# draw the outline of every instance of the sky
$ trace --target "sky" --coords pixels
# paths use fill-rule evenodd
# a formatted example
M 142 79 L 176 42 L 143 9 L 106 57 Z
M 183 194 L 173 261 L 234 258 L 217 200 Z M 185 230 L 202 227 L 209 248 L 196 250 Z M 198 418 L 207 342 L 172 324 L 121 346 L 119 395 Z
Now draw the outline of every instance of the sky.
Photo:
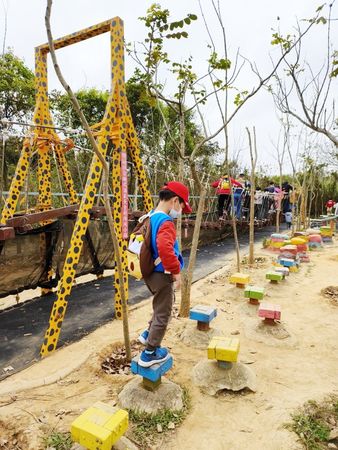
M 243 0 L 239 2 L 220 0 L 222 14 L 227 36 L 229 57 L 233 62 L 237 50 L 256 65 L 263 76 L 271 71 L 271 59 L 278 58 L 278 49 L 271 46 L 272 29 L 279 27 L 286 32 L 292 32 L 297 19 L 311 18 L 321 1 L 309 0 L 285 0 L 281 1 L 261 0 Z M 153 2 L 145 0 L 126 0 L 119 2 L 108 0 L 54 0 L 52 12 L 52 28 L 54 39 L 116 16 L 121 17 L 124 22 L 126 42 L 142 41 L 145 36 L 144 24 L 137 18 L 144 15 L 147 9 Z M 280 121 L 271 96 L 266 90 L 261 90 L 259 94 L 247 103 L 229 125 L 230 151 L 239 157 L 241 165 L 249 167 L 249 152 L 245 127 L 255 127 L 257 136 L 258 164 L 271 173 L 277 173 L 276 147 L 280 133 Z M 5 25 L 4 8 L 8 8 L 6 46 L 11 48 L 33 71 L 34 67 L 34 47 L 47 41 L 44 20 L 46 2 L 42 0 L 0 0 L 0 40 L 2 48 Z M 105 34 L 57 51 L 59 64 L 67 81 L 74 90 L 86 87 L 96 87 L 100 89 L 109 89 L 109 35 Z M 179 19 L 190 13 L 198 14 L 198 20 L 189 27 L 189 40 L 173 41 L 168 47 L 169 55 L 177 61 L 182 61 L 189 56 L 193 57 L 193 67 L 198 76 L 206 73 L 209 50 L 207 46 L 208 38 L 201 15 L 198 0 L 159 0 L 161 6 L 169 9 L 173 20 Z M 307 37 L 303 45 L 303 54 L 315 69 L 319 69 L 324 61 L 326 36 L 323 26 L 317 26 L 312 34 Z M 204 13 L 220 56 L 223 56 L 222 34 L 212 7 L 210 0 L 201 0 Z M 222 124 L 215 102 L 212 98 L 202 110 L 209 132 L 213 133 Z M 235 85 L 242 90 L 251 90 L 258 82 L 249 65 L 245 65 Z M 303 128 L 295 125 L 292 129 L 292 153 L 298 152 L 299 134 L 305 136 Z M 160 74 L 168 92 L 174 92 L 175 84 L 170 73 L 163 69 Z M 49 89 L 62 89 L 49 60 Z M 126 80 L 132 75 L 136 66 L 132 58 L 126 57 Z M 338 50 L 338 22 L 333 22 L 332 38 L 334 46 Z M 338 85 L 335 80 L 329 99 L 330 104 L 337 99 Z M 285 157 L 284 172 L 290 171 L 290 164 Z M 310 134 L 306 139 L 315 146 L 315 136 Z M 333 17 L 338 17 L 338 4 L 334 4 Z M 216 138 L 223 146 L 223 134 Z M 300 148 L 304 145 L 305 137 L 301 137 Z

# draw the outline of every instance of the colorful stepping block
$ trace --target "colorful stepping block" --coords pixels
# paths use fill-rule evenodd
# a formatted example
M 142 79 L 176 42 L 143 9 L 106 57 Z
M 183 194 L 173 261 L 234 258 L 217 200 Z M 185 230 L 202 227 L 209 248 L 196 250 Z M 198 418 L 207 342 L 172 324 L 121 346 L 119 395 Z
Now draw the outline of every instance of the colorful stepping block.
M 321 236 L 319 235 L 321 234 L 313 234 L 309 235 L 309 244 L 313 243 L 317 243 L 321 244 L 322 240 Z
M 331 226 L 321 226 L 320 228 L 320 232 L 322 237 L 332 237 L 333 233 Z
M 219 361 L 230 362 L 237 362 L 240 346 L 240 342 L 238 338 L 213 337 L 209 343 L 208 347 L 207 352 L 208 359 L 211 359 Z
M 242 273 L 237 272 L 239 273 L 234 273 L 230 278 L 230 283 L 235 283 L 237 288 L 238 287 L 241 288 L 245 288 L 245 285 L 249 283 L 250 281 L 250 276 Z
M 296 273 L 299 271 L 299 267 L 298 264 L 290 267 L 289 268 L 289 272 L 292 273 Z
M 275 241 L 280 241 L 284 242 L 287 237 L 286 235 L 279 233 L 272 233 L 271 235 L 271 239 Z
M 309 249 L 320 248 L 322 247 L 322 239 L 320 243 L 318 242 L 309 242 Z
M 131 371 L 133 374 L 137 374 L 150 381 L 154 383 L 161 379 L 162 374 L 163 375 L 171 369 L 173 365 L 173 359 L 171 355 L 166 361 L 146 368 L 138 365 L 139 355 L 132 359 L 131 364 Z
M 295 239 L 296 237 L 300 237 L 301 238 L 307 242 L 308 240 L 308 234 L 306 232 L 302 231 L 296 231 L 294 234 Z
M 124 434 L 128 428 L 128 412 L 122 409 L 117 408 L 101 402 L 97 402 L 83 413 L 79 417 L 75 419 L 71 425 L 71 434 L 72 440 L 78 443 L 89 450 L 111 450 L 114 445 Z
M 274 271 L 282 274 L 283 275 L 283 279 L 285 279 L 286 276 L 289 276 L 289 268 L 287 267 L 276 267 L 274 270 Z
M 278 263 L 284 267 L 291 267 L 297 265 L 297 263 L 294 259 L 288 258 L 278 258 Z
M 197 328 L 201 331 L 207 331 L 210 327 L 210 323 L 217 315 L 217 310 L 216 308 L 203 305 L 198 305 L 190 309 L 189 318 L 192 320 L 196 320 L 197 322 Z
M 291 244 L 294 245 L 302 245 L 306 244 L 307 241 L 303 238 L 299 237 L 293 237 L 291 240 Z
M 280 250 L 280 255 L 288 257 L 295 256 L 297 255 L 297 245 L 288 244 L 290 245 L 288 245 L 283 246 Z M 292 256 L 287 256 L 287 255 L 291 255 Z
M 266 273 L 266 279 L 270 280 L 271 283 L 278 283 L 278 282 L 283 280 L 283 275 L 281 273 L 274 271 L 270 271 Z
M 281 309 L 280 305 L 267 303 L 261 303 L 258 310 L 258 316 L 264 319 L 266 323 L 270 323 L 273 324 L 276 320 L 280 320 L 281 318 Z
M 264 289 L 263 287 L 253 286 L 247 286 L 245 289 L 244 293 L 244 297 L 249 299 L 249 303 L 254 304 L 259 304 L 259 300 L 262 300 L 264 296 Z

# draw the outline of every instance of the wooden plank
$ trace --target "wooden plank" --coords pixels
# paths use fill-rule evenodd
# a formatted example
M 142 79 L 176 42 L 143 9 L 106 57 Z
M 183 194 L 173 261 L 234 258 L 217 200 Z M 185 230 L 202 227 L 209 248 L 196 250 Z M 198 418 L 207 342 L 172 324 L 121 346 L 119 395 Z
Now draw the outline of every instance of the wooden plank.
M 10 227 L 21 227 L 28 224 L 33 224 L 65 216 L 77 212 L 79 208 L 79 205 L 70 205 L 65 207 L 57 208 L 50 210 L 17 216 L 7 220 L 6 225 Z

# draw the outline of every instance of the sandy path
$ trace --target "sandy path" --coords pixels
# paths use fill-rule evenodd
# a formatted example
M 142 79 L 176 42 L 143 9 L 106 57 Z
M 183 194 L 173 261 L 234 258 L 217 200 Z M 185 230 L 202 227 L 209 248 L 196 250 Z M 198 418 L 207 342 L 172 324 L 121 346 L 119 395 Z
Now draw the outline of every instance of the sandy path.
M 275 345 L 273 339 L 260 338 L 253 330 L 259 319 L 251 315 L 243 296 L 243 292 L 229 285 L 227 281 L 228 267 L 226 267 L 193 285 L 193 304 L 201 303 L 217 305 L 219 314 L 213 323 L 214 327 L 223 330 L 226 335 L 238 330 L 241 343 L 240 359 L 244 362 L 249 362 L 257 377 L 257 393 L 222 394 L 215 398 L 203 394 L 191 384 L 191 368 L 206 355 L 206 351 L 189 348 L 178 339 L 177 334 L 182 327 L 191 325 L 188 320 L 173 319 L 165 342 L 172 350 L 175 360 L 175 365 L 169 376 L 172 380 L 188 387 L 192 397 L 192 410 L 182 426 L 160 444 L 163 449 L 192 449 L 201 450 L 240 449 L 289 450 L 301 448 L 292 433 L 284 429 L 283 424 L 289 420 L 290 413 L 305 401 L 311 399 L 319 399 L 327 394 L 338 391 L 338 348 L 337 329 L 338 309 L 320 295 L 320 290 L 326 286 L 338 284 L 338 243 L 320 252 L 311 253 L 311 264 L 303 264 L 298 274 L 290 274 L 289 279 L 278 285 L 269 285 L 264 278 L 265 271 L 271 266 L 272 255 L 259 249 L 259 254 L 267 257 L 267 263 L 250 271 L 254 283 L 266 287 L 266 300 L 282 305 L 282 323 L 290 334 L 290 338 Z M 118 392 L 130 376 L 108 376 L 99 371 L 100 352 L 107 353 L 110 343 L 118 341 L 122 336 L 121 322 L 113 321 L 75 344 L 63 349 L 32 367 L 7 379 L 0 383 L 0 437 L 12 425 L 26 431 L 27 448 L 39 449 L 39 435 L 55 426 L 60 429 L 67 430 L 71 422 L 82 410 L 98 400 L 115 399 Z M 132 310 L 130 316 L 130 327 L 134 336 L 141 330 L 150 313 L 150 302 L 146 301 Z M 14 393 L 24 387 L 25 383 L 42 381 L 48 375 L 56 379 L 80 365 L 61 382 L 19 392 L 13 397 Z

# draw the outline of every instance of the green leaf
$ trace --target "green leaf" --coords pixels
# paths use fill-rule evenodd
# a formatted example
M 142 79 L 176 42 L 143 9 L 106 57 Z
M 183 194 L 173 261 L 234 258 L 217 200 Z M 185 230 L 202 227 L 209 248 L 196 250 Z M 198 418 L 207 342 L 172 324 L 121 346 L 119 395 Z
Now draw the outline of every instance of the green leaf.
M 188 14 L 188 17 L 192 20 L 197 20 L 198 16 L 197 18 L 197 15 L 193 14 Z
M 184 21 L 182 20 L 178 22 L 177 21 L 177 25 L 181 28 L 183 28 L 184 24 Z
M 323 4 L 316 9 L 316 12 L 320 12 L 323 8 L 325 5 L 325 3 Z

